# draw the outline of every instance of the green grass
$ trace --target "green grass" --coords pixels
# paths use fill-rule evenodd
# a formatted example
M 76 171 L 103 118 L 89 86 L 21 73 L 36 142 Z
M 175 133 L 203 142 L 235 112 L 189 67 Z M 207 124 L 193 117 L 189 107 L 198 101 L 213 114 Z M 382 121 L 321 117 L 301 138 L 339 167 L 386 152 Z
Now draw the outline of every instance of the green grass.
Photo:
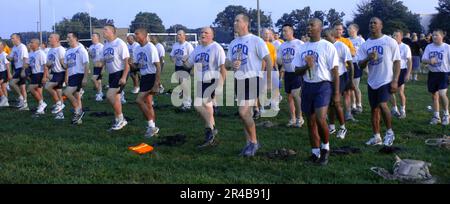
M 361 122 L 348 124 L 349 133 L 346 140 L 338 141 L 335 137 L 331 138 L 331 147 L 352 146 L 361 148 L 362 153 L 348 156 L 331 157 L 329 165 L 325 167 L 318 167 L 303 163 L 310 153 L 307 129 L 286 129 L 282 127 L 271 129 L 257 129 L 257 135 L 262 146 L 261 153 L 284 147 L 296 150 L 299 155 L 288 161 L 274 161 L 261 156 L 249 159 L 237 157 L 245 142 L 242 123 L 234 114 L 238 108 L 232 107 L 221 108 L 221 112 L 226 112 L 232 116 L 216 118 L 220 141 L 218 148 L 198 152 L 195 146 L 203 140 L 203 123 L 197 113 L 175 113 L 173 108 L 157 109 L 157 125 L 161 128 L 160 137 L 184 132 L 188 137 L 187 143 L 179 147 L 158 147 L 153 154 L 139 156 L 129 151 L 127 147 L 144 142 L 153 143 L 143 138 L 146 123 L 136 104 L 130 103 L 124 105 L 124 115 L 135 119 L 124 130 L 113 133 L 107 132 L 112 118 L 97 118 L 89 117 L 89 111 L 82 126 L 70 125 L 70 108 L 65 108 L 66 121 L 54 121 L 52 115 L 48 114 L 38 119 L 32 118 L 30 112 L 19 112 L 13 109 L 0 109 L 0 183 L 122 183 L 221 184 L 237 183 L 242 184 L 262 184 L 270 183 L 279 184 L 368 183 L 372 184 L 395 183 L 384 180 L 370 172 L 370 167 L 377 166 L 391 170 L 394 160 L 394 155 L 383 155 L 377 152 L 379 148 L 363 146 L 371 135 L 370 116 L 368 110 L 367 97 L 364 93 L 365 112 L 356 118 Z M 394 129 L 397 135 L 396 145 L 405 149 L 398 155 L 402 158 L 422 160 L 432 163 L 431 173 L 439 178 L 439 183 L 450 183 L 450 151 L 424 146 L 424 139 L 435 138 L 448 133 L 448 129 L 438 126 L 428 125 L 431 114 L 425 109 L 430 103 L 431 98 L 427 92 L 425 81 L 415 83 L 408 83 L 407 90 L 409 104 L 407 109 L 408 119 L 402 121 L 394 120 Z M 91 83 L 85 95 L 84 106 L 94 111 L 113 111 L 107 102 L 97 103 L 92 99 L 94 94 Z M 269 120 L 283 125 L 288 122 L 287 101 L 283 100 L 281 112 L 278 117 Z M 163 80 L 165 88 L 173 88 L 176 84 L 170 84 L 170 75 L 173 71 L 173 64 L 167 62 Z M 170 104 L 170 97 L 163 95 L 157 97 L 157 104 Z M 131 103 L 136 97 L 129 93 L 131 85 L 127 89 L 127 99 Z M 30 107 L 37 106 L 30 95 Z M 366 86 L 364 81 L 361 86 L 366 94 Z M 49 96 L 45 93 L 47 103 L 51 102 Z

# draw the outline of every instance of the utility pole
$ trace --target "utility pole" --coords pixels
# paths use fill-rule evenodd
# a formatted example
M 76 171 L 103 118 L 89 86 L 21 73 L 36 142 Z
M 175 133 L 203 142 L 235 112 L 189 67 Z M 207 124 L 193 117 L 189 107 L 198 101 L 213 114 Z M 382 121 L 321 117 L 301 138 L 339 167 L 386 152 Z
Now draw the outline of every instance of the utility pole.
M 258 35 L 260 38 L 261 34 L 261 23 L 260 8 L 260 2 L 261 1 L 257 0 L 257 14 L 258 30 Z
M 41 4 L 41 0 L 39 0 L 39 25 L 38 23 L 39 27 L 39 32 L 40 40 L 41 44 L 43 42 L 42 27 L 42 19 Z

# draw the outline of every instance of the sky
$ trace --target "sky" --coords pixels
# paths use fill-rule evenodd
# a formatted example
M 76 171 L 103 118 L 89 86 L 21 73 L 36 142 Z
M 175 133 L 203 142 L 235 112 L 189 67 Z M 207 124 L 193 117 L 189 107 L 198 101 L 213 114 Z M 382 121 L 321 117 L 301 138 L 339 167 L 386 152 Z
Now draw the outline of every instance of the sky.
M 158 14 L 166 28 L 175 24 L 181 24 L 191 28 L 196 28 L 211 25 L 215 19 L 217 14 L 229 5 L 241 5 L 248 8 L 256 8 L 256 0 L 145 0 L 41 0 L 42 18 L 42 31 L 50 31 L 55 22 L 61 21 L 64 17 L 71 18 L 76 12 L 91 12 L 92 17 L 113 19 L 117 27 L 123 28 L 128 27 L 138 12 L 153 12 Z M 8 4 L 0 13 L 0 37 L 8 39 L 10 34 L 16 32 L 37 31 L 37 23 L 39 20 L 39 0 L 15 0 Z M 333 8 L 339 11 L 346 13 L 345 20 L 351 20 L 357 4 L 366 0 L 346 0 L 342 1 L 316 0 L 260 0 L 261 10 L 271 14 L 274 23 L 285 13 L 289 13 L 295 9 L 301 9 L 309 5 L 313 10 L 326 10 Z M 404 4 L 415 13 L 424 14 L 436 13 L 437 0 L 403 0 Z M 0 0 L 4 6 L 6 0 Z

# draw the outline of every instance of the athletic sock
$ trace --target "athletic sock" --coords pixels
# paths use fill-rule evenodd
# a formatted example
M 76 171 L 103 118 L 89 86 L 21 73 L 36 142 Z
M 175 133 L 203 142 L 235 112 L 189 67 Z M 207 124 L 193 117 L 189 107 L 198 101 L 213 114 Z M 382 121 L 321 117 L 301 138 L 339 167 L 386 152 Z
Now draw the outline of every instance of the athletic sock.
M 321 145 L 321 149 L 329 151 L 330 149 L 330 144 L 329 143 L 325 144 L 322 143 Z

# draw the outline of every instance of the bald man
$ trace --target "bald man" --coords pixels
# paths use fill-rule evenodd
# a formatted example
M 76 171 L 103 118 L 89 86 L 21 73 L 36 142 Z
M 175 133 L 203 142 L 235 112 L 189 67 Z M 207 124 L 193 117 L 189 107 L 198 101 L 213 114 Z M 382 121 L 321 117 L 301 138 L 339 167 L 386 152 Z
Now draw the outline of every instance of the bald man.
M 188 42 L 187 43 L 186 38 L 185 31 L 179 30 L 177 33 L 177 38 L 178 42 L 174 44 L 172 50 L 170 54 L 171 59 L 175 64 L 175 71 L 176 73 L 182 88 L 183 98 L 183 102 L 182 109 L 187 110 L 191 109 L 192 104 L 190 89 L 190 85 L 187 79 L 190 77 L 191 69 L 185 68 L 183 61 L 186 61 L 194 50 L 193 46 Z
M 45 88 L 51 96 L 55 104 L 52 109 L 52 113 L 56 115 L 55 119 L 64 119 L 62 114 L 58 114 L 63 110 L 65 106 L 63 102 L 62 95 L 62 87 L 66 77 L 66 70 L 63 65 L 64 63 L 65 49 L 61 46 L 60 41 L 60 35 L 55 33 L 50 35 L 49 40 L 50 49 L 47 56 L 47 67 L 51 70 L 52 74 L 51 80 L 47 83 Z
M 261 79 L 265 75 L 261 70 L 264 61 L 266 65 L 267 79 L 267 84 L 271 85 L 271 75 L 273 64 L 269 51 L 264 41 L 259 37 L 254 35 L 249 32 L 249 17 L 244 14 L 240 14 L 235 17 L 234 26 L 234 30 L 237 36 L 231 43 L 228 51 L 227 58 L 235 71 L 235 91 L 237 96 L 239 108 L 239 114 L 244 126 L 244 130 L 246 137 L 247 143 L 241 152 L 241 156 L 248 157 L 254 157 L 260 148 L 260 145 L 257 139 L 255 123 L 253 117 L 253 108 L 257 105 L 256 101 L 260 95 Z
M 224 49 L 218 43 L 214 41 L 214 33 L 213 29 L 209 27 L 202 28 L 200 39 L 200 45 L 196 47 L 185 64 L 186 67 L 192 67 L 197 64 L 200 70 L 195 70 L 197 87 L 195 91 L 196 95 L 194 102 L 194 107 L 203 119 L 205 126 L 205 138 L 203 143 L 198 146 L 199 148 L 203 148 L 211 146 L 215 144 L 215 140 L 218 133 L 216 126 L 214 117 L 213 102 L 215 95 L 215 90 L 220 87 L 222 87 L 226 76 L 225 61 L 226 58 Z
M 32 95 L 36 100 L 39 104 L 35 113 L 37 115 L 41 115 L 45 113 L 45 109 L 47 105 L 44 101 L 42 90 L 43 85 L 48 81 L 48 69 L 46 65 L 46 55 L 43 50 L 40 49 L 40 41 L 37 39 L 32 39 L 30 45 L 31 50 L 30 54 L 29 67 L 31 70 L 31 81 L 29 85 L 29 89 Z
M 22 70 L 30 65 L 28 63 L 29 56 L 27 46 L 21 42 L 21 36 L 18 34 L 11 34 L 11 40 L 14 45 L 12 51 L 8 57 L 9 60 L 14 62 L 14 74 L 10 84 L 14 91 L 19 95 L 17 107 L 20 110 L 29 110 L 27 101 L 26 80 L 26 76 L 22 76 Z

